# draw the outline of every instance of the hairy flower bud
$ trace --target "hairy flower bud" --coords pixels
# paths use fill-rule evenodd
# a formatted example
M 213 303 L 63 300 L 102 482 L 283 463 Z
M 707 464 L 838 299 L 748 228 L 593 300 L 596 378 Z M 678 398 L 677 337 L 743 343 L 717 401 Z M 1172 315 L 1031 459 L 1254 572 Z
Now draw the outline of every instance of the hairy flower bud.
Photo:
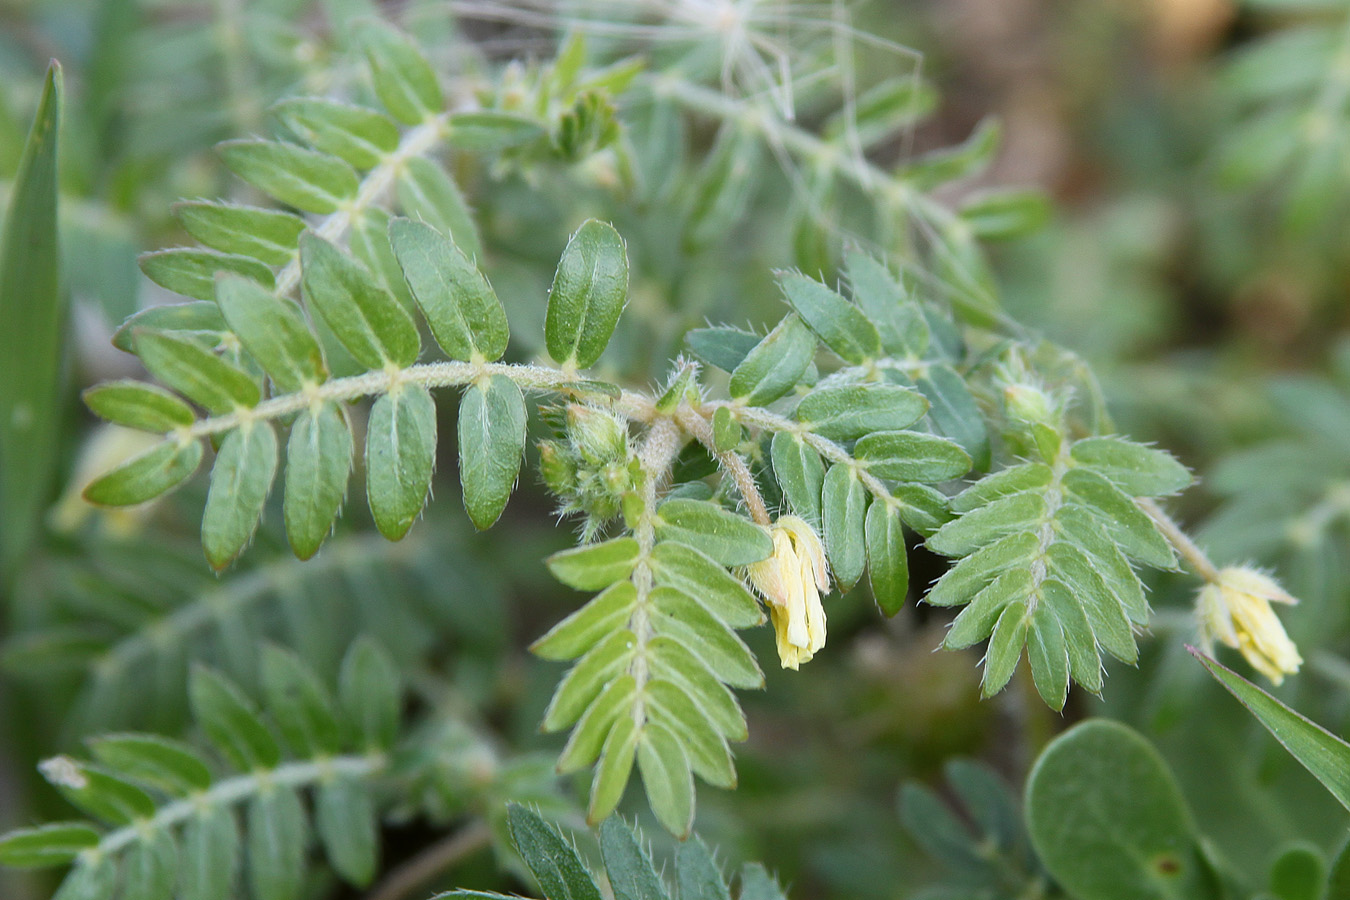
M 1240 651 L 1247 662 L 1277 685 L 1282 682 L 1284 675 L 1297 673 L 1302 662 L 1298 649 L 1286 633 L 1270 603 L 1296 604 L 1297 600 L 1286 592 L 1271 578 L 1251 568 L 1231 567 L 1220 571 L 1216 580 L 1201 589 L 1196 604 L 1200 640 L 1205 650 L 1211 653 L 1215 640 Z
M 819 595 L 829 587 L 825 555 L 820 539 L 808 523 L 797 516 L 781 516 L 771 529 L 773 552 L 768 558 L 747 567 L 747 575 L 752 585 L 768 603 L 781 665 L 794 671 L 824 646 L 826 638 L 826 619 Z

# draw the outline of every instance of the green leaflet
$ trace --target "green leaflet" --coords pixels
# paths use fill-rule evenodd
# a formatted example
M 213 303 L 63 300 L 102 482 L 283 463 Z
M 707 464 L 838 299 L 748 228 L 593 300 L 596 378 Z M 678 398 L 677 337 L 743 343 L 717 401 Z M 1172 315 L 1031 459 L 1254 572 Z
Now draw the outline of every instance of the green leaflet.
M 561 774 L 568 774 L 594 764 L 600 757 L 607 739 L 621 717 L 626 715 L 631 723 L 631 710 L 636 691 L 636 682 L 632 675 L 622 675 L 610 682 L 583 715 L 571 733 L 557 763 L 557 771 Z
M 261 649 L 261 685 L 268 710 L 287 744 L 296 755 L 302 758 L 337 755 L 341 750 L 340 726 L 335 714 L 334 702 L 316 675 L 290 650 L 268 644 Z
M 717 619 L 693 598 L 681 591 L 659 586 L 652 591 L 649 601 L 653 626 L 657 632 L 671 637 L 689 646 L 693 652 L 718 679 L 735 687 L 756 688 L 763 685 L 763 676 L 753 655 L 734 631 Z
M 975 236 L 987 240 L 1009 239 L 1022 236 L 1040 229 L 1048 221 L 1051 211 L 1049 200 L 1042 191 L 1031 189 L 1000 189 L 976 194 L 962 204 L 959 214 Z
M 409 38 L 394 28 L 376 19 L 364 19 L 357 25 L 356 36 L 368 65 L 375 92 L 382 105 L 397 119 L 406 124 L 415 125 L 444 109 L 444 99 L 434 71 L 426 59 Z
M 1087 438 L 1075 442 L 1070 449 L 1070 456 L 1077 463 L 1090 468 L 1107 478 L 1128 495 L 1135 497 L 1152 497 L 1181 491 L 1193 482 L 1190 472 L 1166 452 L 1117 438 Z
M 472 261 L 482 257 L 481 239 L 468 203 L 457 185 L 439 164 L 425 158 L 417 157 L 408 161 L 398 181 L 397 192 L 400 208 L 409 218 L 422 221 L 452 239 Z
M 971 466 L 971 458 L 959 445 L 939 437 L 910 431 L 871 432 L 856 443 L 854 455 L 866 464 L 868 471 L 879 477 L 902 481 L 935 483 L 949 480 L 967 472 Z
M 82 396 L 87 407 L 98 416 L 112 423 L 154 433 L 164 433 L 193 423 L 195 416 L 191 408 L 179 398 L 156 385 L 127 380 L 102 383 L 85 391 Z
M 954 512 L 965 513 L 977 509 L 1005 496 L 1048 488 L 1054 476 L 1049 466 L 1037 463 L 1010 466 L 984 477 L 952 499 L 951 507 Z
M 179 891 L 184 900 L 229 900 L 233 895 L 233 887 L 240 860 L 240 840 L 236 818 L 232 809 L 224 806 L 206 806 L 189 819 L 184 829 L 183 845 L 181 859 Z
M 732 397 L 753 406 L 763 406 L 783 396 L 795 387 L 813 360 L 816 350 L 816 339 L 798 316 L 794 314 L 786 317 L 762 340 L 757 343 L 733 369 L 729 389 Z
M 839 294 L 813 279 L 797 273 L 788 273 L 780 276 L 779 283 L 788 302 L 806 325 L 826 346 L 846 362 L 857 365 L 881 355 L 881 342 L 877 329 L 865 315 Z
M 868 575 L 873 597 L 884 615 L 893 616 L 901 609 L 907 596 L 909 579 L 907 551 L 898 507 L 880 500 L 874 500 L 868 508 L 865 523 L 865 540 Z
M 637 645 L 636 637 L 631 631 L 624 629 L 613 633 L 585 653 L 560 682 L 545 714 L 542 728 L 546 731 L 558 731 L 573 725 L 596 699 L 607 682 L 626 666 Z
M 249 374 L 190 339 L 167 333 L 141 331 L 136 334 L 136 352 L 147 369 L 159 380 L 216 415 L 232 412 L 237 406 L 254 407 L 262 397 L 259 386 Z
M 279 201 L 302 211 L 324 215 L 334 213 L 347 201 L 355 197 L 359 187 L 359 179 L 351 166 L 337 157 L 284 142 L 248 139 L 227 141 L 218 146 L 219 153 L 227 166 L 243 179 Z
M 616 900 L 668 900 L 665 888 L 657 874 L 648 853 L 638 841 L 631 828 L 618 817 L 610 817 L 601 824 L 599 831 L 600 847 L 607 875 Z
M 1012 604 L 1020 604 L 1031 595 L 1034 588 L 1030 570 L 1022 568 L 1015 568 L 1003 572 L 975 595 L 954 621 L 944 641 L 944 647 L 951 649 L 962 649 L 988 637 L 994 631 L 1004 612 Z M 1016 649 L 1020 655 L 1020 644 Z M 1017 656 L 1011 662 L 1016 663 Z
M 885 265 L 872 257 L 856 250 L 845 251 L 845 268 L 853 300 L 877 329 L 883 348 L 887 353 L 918 359 L 923 357 L 929 346 L 929 328 L 917 303 L 892 275 Z
M 194 717 L 212 743 L 235 769 L 245 772 L 260 768 L 267 769 L 275 767 L 280 761 L 280 750 L 275 738 L 259 717 L 256 707 L 239 688 L 222 676 L 202 666 L 195 666 L 189 678 L 189 699 Z
M 405 219 L 393 219 L 389 226 L 389 238 L 407 283 L 441 348 L 453 359 L 469 360 L 477 358 L 492 361 L 499 359 L 507 348 L 509 329 L 504 309 L 486 278 L 451 240 L 427 225 Z
M 367 430 L 366 453 L 367 497 L 372 514 L 381 533 L 393 541 L 405 536 L 425 504 L 430 488 L 436 448 L 436 413 L 434 401 L 425 388 L 416 384 L 405 384 L 379 398 L 372 407 Z
M 173 836 L 165 830 L 154 830 L 143 836 L 129 849 L 121 870 L 123 895 L 148 900 L 172 900 L 176 880 L 178 876 L 179 850 Z
M 392 294 L 404 311 L 416 320 L 416 304 L 389 241 L 389 223 L 392 217 L 378 207 L 365 210 L 353 223 L 348 241 L 350 253 L 360 264 L 366 267 L 380 287 Z
M 507 818 L 513 843 L 534 876 L 545 896 L 554 900 L 601 900 L 600 893 L 584 864 L 570 841 L 566 840 L 554 827 L 523 806 L 513 803 L 507 805 Z
M 815 390 L 803 397 L 793 416 L 812 432 L 835 441 L 855 440 L 875 432 L 897 431 L 915 423 L 928 411 L 929 402 L 922 394 L 901 386 L 884 384 L 859 384 Z
M 271 487 L 278 460 L 277 438 L 272 425 L 266 421 L 250 421 L 229 432 L 223 440 L 214 465 L 202 523 L 202 540 L 208 562 L 216 570 L 223 569 L 241 552 L 254 533 Z
M 213 300 L 215 295 L 215 279 L 219 273 L 230 273 L 253 281 L 270 288 L 275 283 L 271 269 L 254 259 L 195 248 L 172 248 L 143 254 L 139 259 L 140 267 L 146 276 L 167 290 L 199 300 Z
M 748 735 L 744 716 L 734 695 L 702 662 L 690 649 L 671 636 L 657 636 L 647 645 L 653 674 L 677 685 L 698 703 L 720 733 L 730 741 L 744 741 Z
M 915 385 L 930 401 L 929 417 L 936 431 L 956 442 L 971 456 L 973 469 L 983 471 L 990 466 L 991 451 L 988 433 L 984 418 L 963 378 L 947 365 L 929 365 L 926 375 L 918 380 Z
M 732 756 L 726 741 L 701 705 L 679 686 L 672 682 L 655 679 L 648 682 L 644 689 L 643 709 L 649 721 L 665 726 L 679 739 L 688 759 L 692 772 L 709 784 L 726 789 L 735 788 L 737 780 Z
M 679 543 L 667 541 L 656 545 L 651 554 L 649 563 L 656 584 L 672 587 L 681 591 L 698 602 L 710 613 L 732 628 L 743 628 L 761 624 L 765 619 L 757 601 L 742 581 L 731 574 L 722 566 L 694 548 Z
M 315 825 L 330 865 L 346 881 L 357 886 L 366 886 L 372 881 L 377 870 L 379 845 L 376 823 L 377 817 L 368 784 L 358 779 L 340 775 L 320 785 L 315 796 Z
M 743 869 L 740 877 L 741 889 L 739 900 L 787 900 L 786 895 L 761 864 L 747 864 Z
M 101 832 L 83 823 L 52 823 L 44 826 L 10 832 L 0 841 L 0 864 L 10 867 L 23 868 L 41 868 L 65 865 L 74 861 L 82 850 L 98 845 Z
M 744 518 L 712 502 L 684 499 L 673 499 L 665 502 L 658 509 L 656 527 L 658 539 L 662 541 L 672 541 L 690 546 L 725 566 L 746 565 L 768 557 L 772 551 L 772 541 L 767 531 Z
M 39 529 L 41 517 L 48 502 L 58 455 L 56 449 L 60 418 L 59 393 L 67 300 L 61 289 L 57 215 L 59 126 L 63 101 L 62 70 L 54 59 L 46 72 L 34 120 L 23 147 L 0 234 L 0 385 L 0 499 L 0 583 L 16 567 Z
M 493 153 L 528 143 L 542 136 L 545 130 L 533 119 L 521 115 L 493 110 L 481 110 L 455 113 L 449 116 L 450 131 L 447 141 L 454 146 L 481 153 Z
M 1058 619 L 1049 605 L 1039 605 L 1030 617 L 1026 639 L 1027 657 L 1038 693 L 1049 707 L 1056 710 L 1062 709 L 1066 700 L 1069 682 L 1069 664 L 1065 636 Z M 1055 582 L 1045 582 L 1047 587 Z
M 821 509 L 825 470 L 819 454 L 808 446 L 800 436 L 787 432 L 777 432 L 771 442 L 771 456 L 774 474 L 793 512 L 817 529 L 821 528 Z
M 332 100 L 308 97 L 285 100 L 272 107 L 272 112 L 284 126 L 316 150 L 336 156 L 358 169 L 371 169 L 398 147 L 399 129 L 389 118 L 374 110 Z
M 1106 533 L 1127 555 L 1157 568 L 1168 569 L 1176 565 L 1175 552 L 1154 523 L 1131 499 L 1104 477 L 1086 469 L 1078 468 L 1067 472 L 1062 480 L 1063 486 L 1071 496 L 1081 501 L 1096 518 Z
M 1029 625 L 1029 611 L 1022 600 L 1013 600 L 1004 607 L 995 625 L 986 650 L 981 688 L 982 696 L 988 698 L 1000 691 L 1010 680 L 1026 644 Z
M 849 591 L 862 575 L 866 558 L 865 519 L 869 494 L 851 467 L 836 465 L 831 467 L 824 480 L 822 511 L 824 545 L 836 580 L 841 591 Z
M 685 342 L 691 352 L 702 361 L 730 373 L 735 369 L 760 342 L 760 338 L 753 333 L 730 327 L 696 328 L 686 333 Z
M 139 819 L 154 815 L 155 802 L 139 787 L 90 765 L 67 757 L 58 757 L 44 762 L 39 767 L 43 775 L 71 804 L 92 817 L 113 826 L 125 826 Z
M 495 375 L 467 387 L 460 404 L 458 422 L 461 485 L 465 507 L 475 526 L 481 530 L 490 527 L 501 515 L 513 489 L 519 472 L 526 434 L 527 414 L 522 394 L 515 382 L 503 375 Z
M 630 537 L 622 537 L 596 544 L 588 545 L 555 553 L 546 560 L 550 572 L 561 582 L 576 589 L 589 591 L 600 590 L 629 577 L 637 561 L 639 549 L 637 541 Z
M 689 761 L 678 739 L 665 727 L 649 721 L 642 729 L 637 748 L 638 764 L 647 796 L 653 811 L 662 825 L 681 839 L 687 836 L 692 826 L 694 807 L 694 789 Z
M 67 877 L 53 900 L 103 900 L 113 894 L 116 889 L 116 870 L 112 862 L 105 858 L 85 858 L 78 861 L 75 867 Z
M 729 890 L 720 868 L 702 840 L 696 837 L 680 845 L 677 852 L 675 870 L 679 900 L 730 900 Z
M 631 616 L 637 601 L 637 591 L 631 582 L 622 581 L 607 588 L 582 607 L 561 621 L 530 647 L 530 651 L 544 659 L 557 660 L 572 660 L 582 655 L 608 635 L 624 626 Z
M 338 705 L 353 725 L 354 733 L 348 741 L 368 752 L 389 750 L 397 739 L 402 703 L 402 689 L 397 669 L 385 650 L 373 638 L 362 636 L 354 642 L 343 659 L 338 678 Z
M 546 344 L 550 355 L 564 366 L 587 368 L 597 361 L 608 343 L 628 298 L 628 261 L 623 240 L 611 225 L 591 218 L 585 222 L 570 239 L 561 257 L 549 296 L 545 325 Z
M 150 307 L 133 314 L 117 329 L 112 338 L 113 347 L 128 353 L 136 353 L 136 336 L 141 333 L 152 332 L 189 332 L 212 344 L 217 344 L 228 329 L 216 303 L 212 301 L 195 301 Z
M 91 482 L 83 491 L 84 498 L 91 503 L 106 506 L 131 506 L 154 499 L 182 483 L 196 471 L 203 454 L 201 442 L 197 440 L 182 442 L 175 440 L 165 440 Z
M 715 450 L 720 453 L 725 453 L 735 450 L 742 442 L 744 438 L 744 430 L 735 420 L 733 415 L 728 407 L 719 407 L 715 412 L 712 420 L 713 442 Z
M 294 258 L 300 234 L 305 230 L 305 222 L 300 217 L 281 211 L 243 205 L 206 201 L 183 201 L 173 207 L 174 214 L 186 232 L 206 246 L 226 254 L 252 258 L 269 266 L 283 265 Z
M 605 741 L 590 789 L 587 817 L 589 823 L 596 824 L 609 816 L 617 806 L 627 785 L 635 759 L 639 730 L 632 716 L 619 716 Z
M 288 444 L 283 507 L 287 538 L 295 555 L 301 559 L 309 559 L 316 553 L 331 531 L 344 499 L 353 458 L 353 436 L 344 411 L 336 403 L 326 402 L 301 413 L 292 424 Z
M 1037 493 L 1027 492 L 1002 498 L 965 514 L 945 525 L 925 542 L 932 551 L 948 556 L 957 557 L 969 555 L 977 549 L 1007 535 L 1032 529 L 1047 517 L 1048 509 L 1044 498 Z
M 327 371 L 319 345 L 297 304 L 286 298 L 279 297 L 252 281 L 235 276 L 224 276 L 215 283 L 215 297 L 227 324 L 248 352 L 262 367 L 280 390 L 287 393 L 299 391 L 307 384 L 321 384 L 327 377 Z
M 1192 820 L 1170 772 L 1155 750 L 1139 735 L 1119 723 L 1097 719 L 1079 725 L 1054 740 L 1039 757 L 1029 777 L 1026 792 L 1026 815 L 1033 846 L 1052 876 L 1074 896 L 1089 900 L 1119 900 L 1209 896 Z
M 183 796 L 209 787 L 212 779 L 208 764 L 197 751 L 186 744 L 161 736 L 146 734 L 120 734 L 101 736 L 88 741 L 95 759 L 110 770 L 131 780 L 147 784 L 172 796 Z
M 292 787 L 274 786 L 250 799 L 246 812 L 247 868 L 248 879 L 257 900 L 296 900 L 300 895 L 305 868 L 304 861 L 308 828 L 299 796 Z
M 322 317 L 343 344 L 361 364 L 370 369 L 382 369 L 389 364 L 405 369 L 416 361 L 420 348 L 420 340 L 414 320 L 386 290 L 379 286 L 366 268 L 325 240 L 310 232 L 301 237 L 300 246 L 303 276 L 302 282 L 306 303 Z

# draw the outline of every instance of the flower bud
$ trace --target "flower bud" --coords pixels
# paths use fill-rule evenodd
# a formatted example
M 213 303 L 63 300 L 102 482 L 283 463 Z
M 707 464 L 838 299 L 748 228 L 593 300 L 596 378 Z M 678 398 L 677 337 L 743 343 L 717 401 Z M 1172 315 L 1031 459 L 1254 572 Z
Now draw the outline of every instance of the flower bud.
M 573 446 L 583 461 L 594 466 L 599 466 L 626 458 L 628 454 L 628 433 L 626 423 L 609 412 L 579 404 L 572 404 L 567 407 L 568 433 Z

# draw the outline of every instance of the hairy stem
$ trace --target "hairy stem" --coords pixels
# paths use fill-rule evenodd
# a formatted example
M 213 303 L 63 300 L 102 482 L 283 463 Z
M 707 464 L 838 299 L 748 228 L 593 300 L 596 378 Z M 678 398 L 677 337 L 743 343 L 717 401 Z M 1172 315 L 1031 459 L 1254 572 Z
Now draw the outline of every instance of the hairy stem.
M 367 900 L 401 900 L 412 895 L 436 876 L 445 872 L 462 860 L 489 845 L 492 831 L 482 821 L 475 821 L 459 831 L 450 834 L 393 869 L 368 895 Z
M 1147 498 L 1136 499 L 1136 504 L 1153 519 L 1161 532 L 1198 576 L 1208 583 L 1217 582 L 1219 575 L 1219 569 L 1182 529 L 1154 500 Z
M 676 422 L 715 457 L 721 467 L 733 480 L 747 507 L 752 519 L 758 524 L 767 526 L 773 523 L 752 473 L 743 457 L 733 450 L 720 450 L 716 446 L 712 429 L 708 421 L 699 412 L 683 405 L 676 414 Z
M 476 363 L 445 361 L 412 365 L 404 369 L 392 369 L 335 379 L 300 392 L 273 397 L 250 408 L 240 407 L 233 412 L 200 420 L 176 433 L 180 440 L 191 440 L 231 430 L 250 420 L 270 420 L 301 411 L 323 401 L 348 401 L 367 396 L 387 393 L 399 384 L 418 384 L 429 388 L 466 385 L 486 376 L 501 375 L 509 378 L 524 390 L 587 394 L 592 392 L 578 374 L 540 366 L 500 363 Z M 623 391 L 617 402 L 617 411 L 635 421 L 648 421 L 654 414 L 652 400 L 641 394 Z
M 257 794 L 266 786 L 307 787 L 339 775 L 369 777 L 383 770 L 388 760 L 383 754 L 348 755 L 284 764 L 273 769 L 236 776 L 218 782 L 208 789 L 174 801 L 159 809 L 153 817 L 124 826 L 105 835 L 96 847 L 83 852 L 92 855 L 111 855 L 129 846 L 149 831 L 169 829 L 184 823 L 202 808 L 237 804 Z

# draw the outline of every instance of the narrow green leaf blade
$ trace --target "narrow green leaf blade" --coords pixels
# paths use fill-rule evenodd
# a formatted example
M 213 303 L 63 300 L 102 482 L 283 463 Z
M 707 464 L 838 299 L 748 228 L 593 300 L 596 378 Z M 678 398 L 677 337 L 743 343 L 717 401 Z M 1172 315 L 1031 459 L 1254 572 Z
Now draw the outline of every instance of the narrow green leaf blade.
M 1325 729 L 1298 713 L 1224 666 L 1191 648 L 1191 652 L 1221 684 L 1233 694 L 1309 772 L 1313 774 L 1342 805 L 1350 809 L 1350 745 Z
M 230 274 L 253 281 L 269 289 L 274 283 L 273 273 L 269 267 L 249 257 L 226 254 L 198 248 L 179 247 L 142 254 L 138 261 L 143 272 L 149 279 L 167 290 L 198 300 L 210 301 L 214 298 L 216 277 L 223 274 Z
M 546 563 L 551 573 L 561 582 L 576 589 L 591 591 L 600 590 L 628 577 L 636 564 L 639 552 L 639 546 L 636 540 L 630 537 L 621 537 L 600 543 L 558 552 L 547 558 Z
M 261 400 L 261 390 L 252 376 L 189 338 L 159 332 L 139 331 L 135 338 L 136 352 L 147 369 L 159 380 L 216 415 L 232 412 L 239 406 L 251 408 Z
M 729 389 L 731 397 L 753 406 L 763 406 L 785 395 L 797 385 L 814 358 L 817 346 L 816 338 L 796 314 L 786 317 L 762 340 L 757 343 L 733 369 Z
M 229 900 L 233 897 L 240 861 L 241 842 L 234 813 L 230 807 L 210 805 L 200 808 L 188 821 L 184 831 L 180 873 L 179 890 L 182 900 Z
M 189 700 L 194 717 L 213 744 L 235 769 L 244 772 L 274 767 L 280 762 L 280 750 L 275 739 L 259 717 L 256 706 L 238 687 L 218 673 L 197 665 L 191 672 L 188 686 Z
M 878 384 L 862 384 L 818 389 L 806 395 L 798 406 L 793 416 L 811 431 L 835 441 L 854 440 L 871 433 L 904 429 L 918 421 L 929 410 L 929 401 L 920 393 L 898 385 Z
M 851 468 L 844 465 L 834 465 L 824 478 L 823 503 L 824 544 L 836 580 L 842 592 L 852 588 L 863 574 L 866 557 L 865 527 L 868 492 Z
M 687 837 L 692 827 L 694 812 L 694 789 L 689 761 L 681 744 L 670 730 L 654 722 L 648 722 L 643 726 L 637 752 L 638 764 L 645 790 L 654 813 L 663 826 L 681 840 Z
M 771 444 L 771 457 L 775 476 L 793 512 L 817 529 L 821 527 L 821 508 L 825 474 L 824 466 L 818 453 L 807 445 L 800 436 L 785 431 L 774 434 Z
M 327 690 L 310 668 L 304 664 L 294 652 L 271 644 L 265 644 L 261 656 L 261 685 L 269 714 L 278 727 L 292 751 L 301 758 L 336 755 L 341 749 L 340 726 L 335 714 L 334 703 Z
M 305 221 L 292 213 L 256 207 L 207 201 L 186 201 L 174 205 L 173 212 L 186 231 L 204 245 L 227 254 L 251 257 L 269 266 L 284 265 L 295 256 L 299 237 L 305 227 Z
M 57 221 L 57 176 L 59 129 L 63 96 L 62 70 L 54 61 L 46 74 L 37 110 L 12 184 L 0 242 L 0 386 L 0 488 L 0 573 L 8 572 L 22 559 L 36 532 L 52 486 L 59 421 L 58 391 L 62 367 L 62 345 L 67 303 L 60 287 Z
M 368 65 L 376 95 L 388 111 L 404 124 L 415 125 L 444 110 L 444 99 L 434 69 L 409 37 L 375 18 L 361 21 L 357 37 Z
M 245 139 L 225 142 L 219 145 L 219 152 L 226 166 L 246 181 L 283 203 L 305 212 L 327 215 L 336 212 L 347 201 L 356 196 L 360 181 L 350 165 L 334 156 L 280 141 Z

